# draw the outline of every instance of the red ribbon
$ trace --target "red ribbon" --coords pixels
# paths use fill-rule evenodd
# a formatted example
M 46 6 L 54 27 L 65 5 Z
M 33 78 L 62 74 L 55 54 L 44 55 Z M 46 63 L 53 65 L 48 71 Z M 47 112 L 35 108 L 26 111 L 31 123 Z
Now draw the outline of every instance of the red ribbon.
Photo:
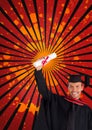
M 48 61 L 46 60 L 50 57 L 48 56 L 42 61 L 42 65 L 43 65 Z
M 86 105 L 86 103 L 80 100 L 72 98 L 68 96 L 64 98 L 66 99 L 66 100 L 75 104 L 83 106 L 84 105 Z

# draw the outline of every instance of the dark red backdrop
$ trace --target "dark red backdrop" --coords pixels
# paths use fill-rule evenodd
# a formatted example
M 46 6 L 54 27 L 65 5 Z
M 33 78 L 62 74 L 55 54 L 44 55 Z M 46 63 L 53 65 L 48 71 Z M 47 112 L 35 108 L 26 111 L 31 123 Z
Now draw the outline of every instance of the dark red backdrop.
M 20 129 L 27 130 L 32 130 L 32 126 L 34 118 L 36 114 L 39 109 L 40 99 L 41 97 L 38 92 L 34 76 L 34 71 L 33 62 L 39 58 L 47 55 L 51 53 L 56 52 L 57 58 L 49 63 L 43 68 L 43 72 L 49 89 L 53 92 L 64 96 L 67 92 L 67 82 L 68 74 L 87 74 L 91 76 L 90 81 L 90 85 L 83 91 L 83 95 L 82 100 L 85 100 L 92 109 L 92 99 L 91 101 L 92 93 L 92 36 L 91 38 L 92 32 L 92 0 L 0 0 L 0 93 L 1 97 L 0 104 L 1 115 L 0 124 L 0 130 L 7 130 L 5 129 L 14 130 L 22 130 Z

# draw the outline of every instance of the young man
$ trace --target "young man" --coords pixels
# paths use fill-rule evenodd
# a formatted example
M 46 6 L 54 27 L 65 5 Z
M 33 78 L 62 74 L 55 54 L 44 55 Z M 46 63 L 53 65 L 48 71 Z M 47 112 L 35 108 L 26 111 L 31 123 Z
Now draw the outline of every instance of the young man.
M 34 124 L 33 126 L 33 130 L 92 130 L 92 111 L 85 103 L 80 100 L 80 96 L 83 89 L 84 88 L 82 84 L 81 77 L 76 75 L 74 75 L 70 76 L 69 82 L 68 84 L 68 88 L 70 95 L 69 97 L 65 97 L 54 94 L 50 92 L 47 88 L 45 80 L 43 76 L 41 66 L 39 69 L 38 67 L 36 71 L 35 72 L 35 76 L 37 83 L 39 92 L 41 93 L 43 97 L 41 103 L 40 109 Z

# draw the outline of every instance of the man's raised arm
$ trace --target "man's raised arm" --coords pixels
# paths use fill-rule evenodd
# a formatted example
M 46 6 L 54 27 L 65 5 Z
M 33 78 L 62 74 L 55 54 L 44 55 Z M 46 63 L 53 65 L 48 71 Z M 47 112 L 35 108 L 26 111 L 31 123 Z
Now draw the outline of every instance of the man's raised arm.
M 35 72 L 35 76 L 38 88 L 38 89 L 40 93 L 41 95 L 42 93 L 43 98 L 48 99 L 49 99 L 50 93 L 48 89 L 47 88 L 46 82 L 42 73 L 42 69 L 36 69 Z

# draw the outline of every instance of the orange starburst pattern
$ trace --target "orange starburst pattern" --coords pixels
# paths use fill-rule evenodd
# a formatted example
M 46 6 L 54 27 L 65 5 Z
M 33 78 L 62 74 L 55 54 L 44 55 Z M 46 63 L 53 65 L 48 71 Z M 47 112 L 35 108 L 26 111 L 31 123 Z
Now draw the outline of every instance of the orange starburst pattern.
M 33 122 L 39 110 L 40 106 L 41 96 L 38 91 L 36 81 L 34 75 L 34 69 L 33 62 L 40 58 L 48 55 L 54 52 L 57 54 L 57 58 L 51 61 L 43 67 L 43 73 L 46 80 L 47 86 L 49 90 L 56 94 L 63 95 L 67 94 L 67 83 L 69 74 L 80 74 L 84 75 L 85 74 L 90 76 L 90 85 L 83 91 L 83 95 L 82 100 L 85 100 L 92 109 L 92 99 L 91 101 L 92 93 L 92 33 L 92 0 L 0 0 L 0 100 L 0 110 L 1 114 L 0 125 L 0 130 L 19 130 L 31 130 L 32 128 Z

